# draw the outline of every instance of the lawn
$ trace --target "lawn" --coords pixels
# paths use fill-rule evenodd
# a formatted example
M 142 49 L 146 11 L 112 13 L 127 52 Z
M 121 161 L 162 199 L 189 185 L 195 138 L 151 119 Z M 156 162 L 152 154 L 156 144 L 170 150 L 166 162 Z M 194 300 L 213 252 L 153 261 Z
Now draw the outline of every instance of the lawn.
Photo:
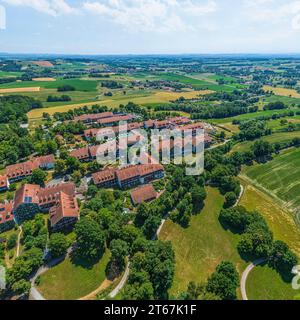
M 233 262 L 236 266 L 240 273 L 245 269 L 246 265 L 239 255 L 236 248 L 239 236 L 223 229 L 218 219 L 219 213 L 223 205 L 224 200 L 217 189 L 207 187 L 208 196 L 206 200 L 204 209 L 199 214 L 192 217 L 189 228 L 184 228 L 168 220 L 165 224 L 160 235 L 160 240 L 171 240 L 175 252 L 176 264 L 175 275 L 173 285 L 170 291 L 170 295 L 177 295 L 186 289 L 189 282 L 192 281 L 201 282 L 206 281 L 208 276 L 213 272 L 218 264 L 223 260 L 227 260 Z
M 84 263 L 73 263 L 70 258 L 68 258 L 56 266 L 52 268 L 40 277 L 40 283 L 38 287 L 39 290 L 44 297 L 49 300 L 74 300 L 86 295 L 99 287 L 106 277 L 105 273 L 105 269 L 109 261 L 110 254 L 107 250 L 98 263 L 92 265 L 88 265 Z
M 247 167 L 243 170 L 243 174 L 250 178 L 254 184 L 266 191 L 271 195 L 281 200 L 286 208 L 295 212 L 296 213 L 300 207 L 300 149 L 292 148 L 274 156 L 274 159 L 264 164 L 257 164 L 253 166 Z
M 297 298 L 297 295 L 299 300 L 300 290 L 294 290 L 290 282 L 286 282 L 282 280 L 281 276 L 273 269 L 265 265 L 261 265 L 254 268 L 250 273 L 247 280 L 246 287 L 247 292 L 247 296 L 249 300 L 293 300 Z

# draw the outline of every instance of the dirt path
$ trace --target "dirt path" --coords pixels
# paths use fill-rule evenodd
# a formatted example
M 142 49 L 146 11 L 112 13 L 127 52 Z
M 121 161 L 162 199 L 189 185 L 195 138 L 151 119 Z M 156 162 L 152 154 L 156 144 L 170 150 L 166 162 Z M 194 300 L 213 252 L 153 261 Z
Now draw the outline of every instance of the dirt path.
M 108 288 L 113 282 L 113 281 L 106 279 L 105 279 L 97 289 L 85 296 L 78 299 L 79 300 L 95 300 L 97 295 L 98 294 L 102 291 Z

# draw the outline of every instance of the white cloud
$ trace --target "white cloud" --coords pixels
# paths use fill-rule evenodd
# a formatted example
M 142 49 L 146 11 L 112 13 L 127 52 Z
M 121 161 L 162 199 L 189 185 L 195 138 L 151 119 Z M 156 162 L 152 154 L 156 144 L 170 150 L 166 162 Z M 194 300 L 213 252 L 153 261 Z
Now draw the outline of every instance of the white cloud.
M 247 11 L 248 16 L 250 16 L 252 20 L 257 21 L 264 21 L 273 24 L 287 23 L 294 29 L 300 29 L 300 0 L 292 1 L 280 0 L 274 1 L 276 0 L 246 0 L 245 3 Z
M 72 7 L 64 0 L 1 0 L 5 3 L 9 5 L 16 6 L 22 6 L 29 7 L 37 11 L 48 14 L 54 16 L 56 16 L 64 14 L 71 14 L 76 13 L 79 11 L 77 9 Z
M 132 31 L 155 31 L 160 32 L 193 30 L 192 24 L 189 23 L 188 18 L 192 16 L 203 16 L 217 11 L 217 3 L 213 0 L 192 0 L 119 0 L 103 0 L 101 1 L 85 2 L 82 7 L 88 12 L 96 14 L 109 19 L 115 23 L 119 24 Z

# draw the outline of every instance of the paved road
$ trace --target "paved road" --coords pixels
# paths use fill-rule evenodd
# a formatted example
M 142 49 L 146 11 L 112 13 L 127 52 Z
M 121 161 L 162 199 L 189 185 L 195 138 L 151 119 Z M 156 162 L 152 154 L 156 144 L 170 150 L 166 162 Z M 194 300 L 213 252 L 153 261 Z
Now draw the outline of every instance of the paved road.
M 124 286 L 127 280 L 129 275 L 129 271 L 130 261 L 128 261 L 124 274 L 120 282 L 119 283 L 113 290 L 109 295 L 109 297 L 114 298 L 120 291 Z
M 266 261 L 266 259 L 265 258 L 261 258 L 254 261 L 249 265 L 248 266 L 243 273 L 242 276 L 240 285 L 242 297 L 243 300 L 248 300 L 246 292 L 246 284 L 247 278 L 249 274 L 255 266 L 259 265 Z
M 16 257 L 19 257 L 20 253 L 20 243 L 22 231 L 23 231 L 21 225 L 19 228 L 19 232 L 17 240 L 17 244 Z
M 55 259 L 40 267 L 35 274 L 31 277 L 30 282 L 31 282 L 30 299 L 33 300 L 46 300 L 40 293 L 36 287 L 35 286 L 35 282 L 38 277 L 60 262 L 69 256 L 73 250 L 73 247 L 70 247 L 67 251 L 67 252 L 66 256 L 60 257 Z
M 236 207 L 239 203 L 244 192 L 244 188 L 242 184 L 240 184 L 240 186 L 241 190 L 238 198 L 236 202 L 233 207 Z

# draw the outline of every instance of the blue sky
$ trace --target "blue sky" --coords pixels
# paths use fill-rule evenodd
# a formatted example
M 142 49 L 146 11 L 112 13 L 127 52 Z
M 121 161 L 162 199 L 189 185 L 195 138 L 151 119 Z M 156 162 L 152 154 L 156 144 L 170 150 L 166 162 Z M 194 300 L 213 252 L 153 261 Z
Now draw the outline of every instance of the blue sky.
M 300 53 L 300 0 L 0 0 L 0 52 L 39 53 L 109 54 L 184 53 Z M 6 24 L 4 29 L 4 16 L 6 16 Z

